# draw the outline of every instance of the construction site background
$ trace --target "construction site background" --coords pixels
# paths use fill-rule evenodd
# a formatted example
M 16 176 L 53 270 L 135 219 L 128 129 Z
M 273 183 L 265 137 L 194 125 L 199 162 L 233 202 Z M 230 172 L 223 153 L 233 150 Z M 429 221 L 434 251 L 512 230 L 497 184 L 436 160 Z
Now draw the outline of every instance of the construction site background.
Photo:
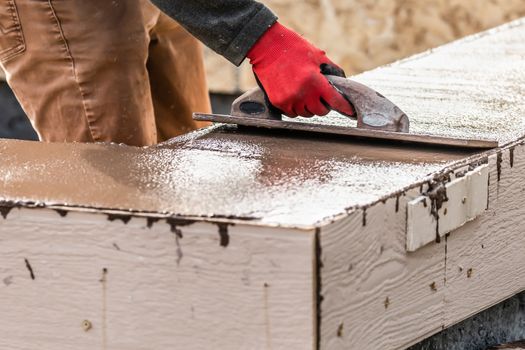
M 292 28 L 326 51 L 331 59 L 341 65 L 349 76 L 446 43 L 458 38 L 490 28 L 517 18 L 525 16 L 525 1 L 520 0 L 337 0 L 260 0 L 278 14 L 281 23 Z M 211 93 L 236 93 L 246 90 L 255 84 L 250 66 L 246 62 L 239 68 L 234 67 L 223 58 L 206 49 L 206 63 Z

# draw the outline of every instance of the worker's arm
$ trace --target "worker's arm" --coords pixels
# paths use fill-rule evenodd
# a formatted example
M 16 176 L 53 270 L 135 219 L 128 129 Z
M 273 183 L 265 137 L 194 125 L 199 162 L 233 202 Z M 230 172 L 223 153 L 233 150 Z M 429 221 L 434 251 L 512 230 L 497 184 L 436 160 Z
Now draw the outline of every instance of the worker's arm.
M 262 4 L 252 0 L 152 0 L 160 9 L 173 18 L 207 46 L 237 65 L 243 61 L 249 49 L 267 29 L 277 21 L 277 17 L 266 7 Z
M 321 73 L 321 66 L 326 64 L 338 67 L 327 58 L 324 52 L 318 49 L 296 33 L 277 23 L 277 17 L 266 7 L 260 3 L 252 0 L 152 0 L 158 7 L 177 21 L 203 43 L 238 66 L 247 56 L 250 60 L 255 74 L 268 96 L 271 103 L 289 116 L 300 116 L 323 115 L 329 112 L 326 105 L 349 115 L 354 113 L 350 105 L 328 82 Z

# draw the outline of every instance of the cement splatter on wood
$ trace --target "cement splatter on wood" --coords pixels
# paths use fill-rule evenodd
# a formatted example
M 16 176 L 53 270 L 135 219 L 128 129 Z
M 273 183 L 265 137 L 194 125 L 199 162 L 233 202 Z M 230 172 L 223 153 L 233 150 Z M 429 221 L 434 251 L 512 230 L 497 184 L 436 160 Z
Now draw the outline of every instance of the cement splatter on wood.
M 228 231 L 228 225 L 226 224 L 218 224 L 218 231 L 220 239 L 220 246 L 225 247 L 229 246 L 230 238 Z
M 59 215 L 61 217 L 66 217 L 68 213 L 68 211 L 67 210 L 59 209 L 55 209 L 55 210 Z
M 155 223 L 161 219 L 149 217 L 147 219 L 147 226 L 148 228 L 152 228 L 154 224 Z
M 125 225 L 126 224 L 131 220 L 131 215 L 113 214 L 108 214 L 107 216 L 109 221 L 121 220 Z
M 35 280 L 35 275 L 32 267 L 28 259 L 26 258 L 24 258 L 25 265 L 29 272 L 31 280 Z

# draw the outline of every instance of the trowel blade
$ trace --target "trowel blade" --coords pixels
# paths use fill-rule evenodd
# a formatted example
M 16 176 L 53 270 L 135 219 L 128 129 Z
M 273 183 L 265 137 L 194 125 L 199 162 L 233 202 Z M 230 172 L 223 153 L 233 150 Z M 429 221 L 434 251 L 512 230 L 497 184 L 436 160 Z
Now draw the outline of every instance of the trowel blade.
M 386 140 L 394 142 L 401 142 L 430 145 L 462 148 L 489 149 L 498 147 L 498 142 L 494 140 L 482 139 L 473 139 L 446 137 L 433 135 L 396 132 L 341 126 L 302 122 L 293 122 L 281 120 L 241 117 L 236 116 L 213 114 L 202 114 L 194 113 L 193 119 L 199 121 L 206 121 L 268 129 L 275 129 L 328 134 L 339 135 L 359 138 L 381 140 Z

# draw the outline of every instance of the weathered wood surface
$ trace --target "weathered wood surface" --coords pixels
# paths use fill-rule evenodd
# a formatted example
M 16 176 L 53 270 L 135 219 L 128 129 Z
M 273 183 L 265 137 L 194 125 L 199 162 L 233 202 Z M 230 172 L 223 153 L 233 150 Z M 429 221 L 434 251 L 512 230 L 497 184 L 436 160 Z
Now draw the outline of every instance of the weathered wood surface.
M 321 258 L 322 266 L 320 270 L 322 301 L 320 305 L 320 349 L 398 349 L 410 343 L 440 330 L 444 322 L 444 294 L 445 246 L 441 244 L 430 244 L 411 254 L 407 254 L 405 248 L 405 213 L 406 198 L 400 197 L 400 210 L 396 212 L 396 199 L 391 199 L 363 211 L 358 209 L 348 217 L 321 230 Z
M 442 238 L 440 242 L 433 242 L 411 253 L 405 251 L 407 204 L 419 194 L 419 190 L 408 191 L 398 199 L 393 198 L 363 210 L 357 210 L 344 219 L 321 229 L 321 288 L 322 302 L 320 306 L 321 320 L 321 349 L 402 349 L 487 308 L 525 289 L 525 234 L 521 223 L 525 215 L 525 191 L 520 184 L 525 182 L 525 144 L 517 143 L 488 158 L 489 172 L 489 186 L 488 209 L 479 217 Z
M 5 219 L 0 219 L 0 348 L 14 350 L 51 349 L 313 349 L 315 340 L 314 253 L 314 232 L 264 228 L 241 225 L 219 227 L 215 224 L 154 221 L 133 217 L 129 222 L 123 217 L 89 213 L 59 212 L 48 209 L 12 209 Z
M 321 229 L 321 275 L 320 333 L 321 349 L 402 349 L 444 328 L 448 327 L 525 289 L 525 249 L 521 222 L 525 214 L 525 192 L 520 184 L 525 183 L 524 108 L 525 85 L 524 54 L 525 23 L 519 22 L 464 40 L 386 68 L 381 68 L 358 77 L 386 95 L 416 119 L 415 127 L 435 134 L 462 135 L 492 135 L 508 146 L 498 151 L 481 154 L 470 159 L 473 168 L 485 163 L 489 165 L 488 209 L 476 219 L 467 223 L 443 238 L 411 253 L 405 251 L 407 203 L 428 191 L 428 185 L 406 191 L 401 196 L 354 211 L 341 220 Z M 446 171 L 429 183 L 432 188 L 448 183 L 455 178 Z M 430 227 L 439 233 L 439 227 L 435 221 Z M 461 166 L 448 171 L 465 171 Z M 414 104 L 407 103 L 414 94 Z M 440 222 L 448 219 L 441 214 Z M 433 116 L 424 121 L 424 115 Z
M 465 318 L 499 301 L 525 289 L 525 231 L 523 225 L 525 214 L 525 186 L 525 146 L 520 144 L 515 147 L 503 150 L 500 156 L 494 155 L 489 158 L 491 183 L 489 189 L 489 210 L 479 219 L 467 224 L 459 229 L 447 239 L 447 266 L 446 275 L 450 293 L 447 302 L 448 315 L 445 327 L 458 321 L 458 315 Z
M 450 181 L 428 194 L 422 195 L 407 203 L 407 210 L 406 241 L 407 251 L 412 252 L 429 243 L 435 241 L 437 237 L 442 238 L 447 234 L 461 227 L 467 222 L 473 220 L 486 211 L 488 204 L 489 170 L 489 164 L 484 164 L 477 166 L 470 166 L 461 171 L 450 174 Z M 443 190 L 446 197 L 437 209 L 437 202 L 431 197 L 439 195 L 439 190 Z

